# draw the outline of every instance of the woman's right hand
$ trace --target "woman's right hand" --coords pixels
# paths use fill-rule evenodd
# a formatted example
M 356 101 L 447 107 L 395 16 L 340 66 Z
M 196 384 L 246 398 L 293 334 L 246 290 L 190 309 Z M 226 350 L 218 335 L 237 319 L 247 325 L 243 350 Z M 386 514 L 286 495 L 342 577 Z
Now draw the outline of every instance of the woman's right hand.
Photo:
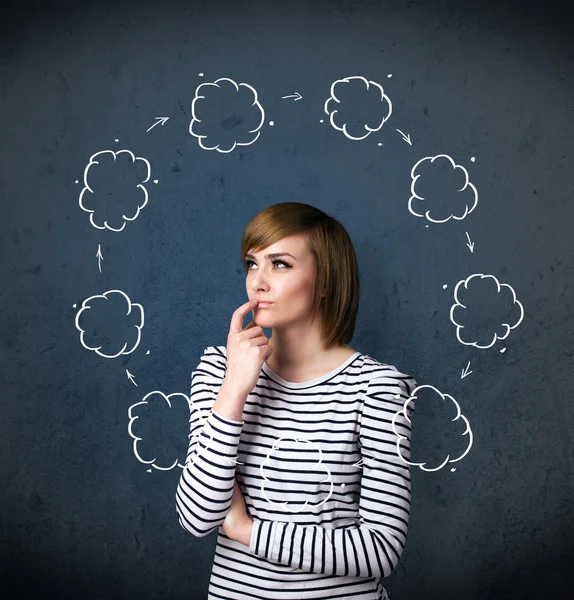
M 258 300 L 251 300 L 234 311 L 227 340 L 227 368 L 225 379 L 231 389 L 246 396 L 252 391 L 256 384 L 264 361 L 271 356 L 273 349 L 263 331 L 262 326 L 256 326 L 253 320 L 245 327 L 243 327 L 243 320 L 249 311 L 256 308 Z

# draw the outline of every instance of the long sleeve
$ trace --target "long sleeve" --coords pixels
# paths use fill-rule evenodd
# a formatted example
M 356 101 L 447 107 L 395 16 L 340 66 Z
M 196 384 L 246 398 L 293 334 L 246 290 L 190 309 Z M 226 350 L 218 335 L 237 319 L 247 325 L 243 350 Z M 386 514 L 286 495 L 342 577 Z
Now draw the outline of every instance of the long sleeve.
M 224 378 L 224 359 L 215 347 L 207 347 L 196 369 L 192 374 L 190 397 L 190 441 L 186 460 L 176 491 L 176 509 L 181 526 L 187 531 L 198 537 L 207 535 L 222 524 L 229 509 L 231 503 L 235 471 L 235 460 L 243 423 L 230 420 L 221 416 L 212 408 Z
M 285 522 L 254 519 L 249 551 L 272 562 L 308 572 L 361 577 L 387 577 L 395 569 L 405 546 L 410 510 L 410 466 L 398 455 L 397 440 L 403 457 L 410 460 L 410 418 L 414 410 L 414 398 L 407 405 L 408 420 L 402 412 L 396 416 L 395 424 L 399 437 L 393 432 L 392 419 L 404 406 L 416 386 L 416 380 L 395 370 L 383 376 L 376 376 L 369 381 L 365 395 L 359 431 L 359 442 L 362 458 L 362 473 L 358 515 L 355 525 L 336 529 Z

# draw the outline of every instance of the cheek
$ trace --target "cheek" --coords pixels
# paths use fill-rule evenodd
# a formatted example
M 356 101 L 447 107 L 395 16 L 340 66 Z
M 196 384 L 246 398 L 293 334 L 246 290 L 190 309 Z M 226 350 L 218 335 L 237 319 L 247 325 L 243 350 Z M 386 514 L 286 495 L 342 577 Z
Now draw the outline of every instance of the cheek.
M 313 298 L 312 284 L 302 284 L 298 283 L 297 285 L 290 286 L 289 289 L 285 289 L 283 295 L 282 293 L 279 297 L 286 300 L 286 307 L 288 311 L 290 305 L 299 308 L 312 306 Z

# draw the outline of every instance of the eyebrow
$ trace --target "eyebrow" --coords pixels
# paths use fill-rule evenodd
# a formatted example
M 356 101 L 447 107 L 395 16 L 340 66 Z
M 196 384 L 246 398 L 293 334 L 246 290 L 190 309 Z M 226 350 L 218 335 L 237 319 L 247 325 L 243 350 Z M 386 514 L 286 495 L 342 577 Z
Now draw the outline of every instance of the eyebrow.
M 286 252 L 281 252 L 279 253 L 272 253 L 265 255 L 265 258 L 273 258 L 283 256 L 285 255 L 290 256 L 294 259 L 296 258 L 292 255 Z M 245 258 L 256 259 L 254 258 L 256 257 L 251 254 L 245 254 Z

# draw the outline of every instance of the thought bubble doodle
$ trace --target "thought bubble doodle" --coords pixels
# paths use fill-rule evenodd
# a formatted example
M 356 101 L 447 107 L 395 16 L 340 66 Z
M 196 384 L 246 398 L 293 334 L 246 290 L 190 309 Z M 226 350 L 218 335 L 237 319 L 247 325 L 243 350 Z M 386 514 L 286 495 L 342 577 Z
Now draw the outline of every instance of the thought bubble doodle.
M 199 146 L 206 150 L 216 150 L 222 153 L 228 153 L 232 151 L 238 146 L 245 146 L 253 143 L 258 139 L 265 116 L 264 110 L 258 99 L 257 91 L 246 83 L 238 83 L 228 78 L 220 78 L 212 83 L 202 83 L 197 87 L 191 107 L 192 118 L 189 128 L 190 134 L 197 138 Z
M 437 471 L 449 463 L 460 461 L 469 451 L 473 442 L 473 437 L 469 422 L 461 413 L 459 405 L 453 397 L 448 394 L 444 394 L 431 385 L 423 385 L 416 388 L 400 410 L 393 416 L 392 427 L 397 438 L 397 452 L 400 459 L 406 464 L 419 467 L 423 470 L 429 472 Z M 409 450 L 401 446 L 401 440 L 406 439 L 405 430 L 401 431 L 401 426 L 396 419 L 405 419 L 410 425 L 409 412 L 412 412 L 409 403 L 413 403 L 418 398 L 417 393 L 424 389 L 432 390 L 437 393 L 430 400 L 425 399 L 426 404 L 435 401 L 441 403 L 448 401 L 447 411 L 455 414 L 453 419 L 448 418 L 445 428 L 451 427 L 454 431 L 441 431 L 437 432 L 445 438 L 449 435 L 450 439 L 449 443 L 461 446 L 463 450 L 457 450 L 457 458 L 451 458 L 452 453 L 445 449 L 446 457 L 432 468 L 427 465 L 428 461 L 418 462 L 412 461 Z M 416 406 L 420 408 L 420 397 Z M 431 419 L 423 419 L 428 423 Z M 468 435 L 468 441 L 463 440 Z
M 353 76 L 341 79 L 332 83 L 329 96 L 324 105 L 324 111 L 328 116 L 331 124 L 337 131 L 342 131 L 347 138 L 354 140 L 363 140 L 373 132 L 379 131 L 392 114 L 392 104 L 390 98 L 385 94 L 382 86 L 378 83 L 360 76 Z M 354 136 L 349 133 L 348 128 L 349 121 L 354 118 L 358 121 L 361 132 L 366 131 L 363 135 Z M 364 107 L 359 110 L 358 105 Z
M 333 483 L 330 470 L 322 462 L 322 452 L 320 447 L 316 444 L 307 440 L 289 437 L 278 438 L 267 454 L 266 459 L 260 464 L 260 472 L 262 477 L 261 494 L 269 503 L 286 509 L 290 512 L 297 513 L 309 506 L 317 507 L 322 505 L 331 497 L 333 490 Z M 310 485 L 315 488 L 324 482 L 329 482 L 329 490 L 321 501 L 311 503 L 308 499 L 301 505 L 297 506 L 305 485 Z M 292 499 L 282 502 L 272 500 L 269 496 L 266 486 L 279 486 L 283 489 L 272 491 L 273 494 L 291 498 Z M 324 479 L 315 482 L 313 470 L 321 471 L 321 475 L 327 475 Z M 279 447 L 289 441 L 293 442 L 291 449 Z M 297 486 L 291 481 L 285 481 L 287 477 L 294 478 L 298 477 Z M 308 495 L 315 499 L 318 493 L 315 491 Z M 308 453 L 313 452 L 313 459 L 309 460 Z M 274 478 L 270 472 L 278 473 Z
M 474 346 L 478 348 L 490 348 L 499 340 L 505 339 L 512 329 L 516 328 L 522 321 L 524 316 L 524 310 L 522 305 L 517 299 L 514 290 L 510 285 L 502 283 L 493 275 L 474 274 L 458 282 L 453 292 L 455 301 L 450 310 L 450 320 L 456 327 L 457 338 L 462 344 Z M 482 338 L 483 344 L 479 343 L 478 338 Z
M 91 158 L 84 171 L 84 186 L 79 197 L 79 204 L 82 210 L 90 213 L 90 222 L 96 228 L 119 232 L 125 228 L 126 222 L 135 220 L 148 201 L 148 193 L 146 188 L 143 184 L 149 181 L 151 174 L 150 162 L 144 158 L 135 156 L 130 150 L 125 149 L 120 151 L 105 150 L 95 153 Z
M 137 459 L 144 464 L 149 464 L 154 468 L 162 471 L 173 469 L 176 465 L 183 468 L 178 458 L 182 452 L 179 433 L 180 423 L 185 423 L 185 419 L 181 418 L 182 414 L 188 413 L 190 400 L 184 393 L 174 393 L 167 396 L 162 391 L 152 391 L 145 396 L 143 400 L 130 406 L 128 410 L 129 421 L 128 426 L 128 433 L 133 439 L 133 450 Z M 153 456 L 153 458 L 143 458 L 144 454 Z M 136 429 L 140 435 L 135 434 Z
M 457 165 L 451 157 L 445 154 L 441 154 L 433 157 L 425 157 L 419 160 L 413 167 L 411 171 L 411 196 L 408 203 L 408 210 L 417 217 L 423 217 L 434 223 L 444 223 L 451 219 L 462 220 L 475 209 L 478 201 L 478 193 L 476 187 L 470 182 L 467 170 L 462 165 Z
M 75 326 L 80 332 L 80 343 L 87 349 L 95 352 L 99 355 L 106 358 L 114 358 L 132 353 L 137 347 L 141 338 L 141 330 L 144 325 L 144 310 L 142 305 L 131 302 L 130 298 L 123 292 L 119 290 L 109 290 L 100 295 L 95 295 L 84 300 L 75 318 Z M 113 334 L 114 340 L 109 339 Z

